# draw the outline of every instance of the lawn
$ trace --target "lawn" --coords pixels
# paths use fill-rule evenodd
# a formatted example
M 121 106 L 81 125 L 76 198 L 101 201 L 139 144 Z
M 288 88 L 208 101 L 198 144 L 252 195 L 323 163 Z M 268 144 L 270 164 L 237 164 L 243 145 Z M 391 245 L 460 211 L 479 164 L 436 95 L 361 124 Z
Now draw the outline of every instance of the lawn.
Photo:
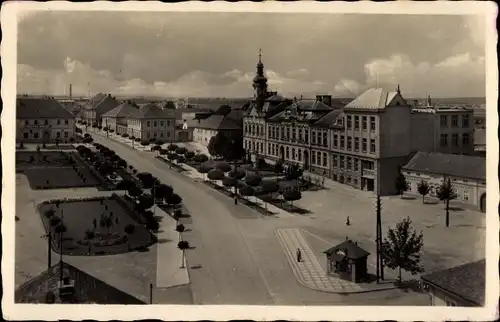
M 153 235 L 143 226 L 137 223 L 131 215 L 132 210 L 125 207 L 116 194 L 111 197 L 82 200 L 61 200 L 58 209 L 54 203 L 43 203 L 39 205 L 39 211 L 46 231 L 51 230 L 54 234 L 52 246 L 54 251 L 59 252 L 59 235 L 54 230 L 52 223 L 55 219 L 49 219 L 46 214 L 47 210 L 55 210 L 55 214 L 51 218 L 57 217 L 63 220 L 66 231 L 63 235 L 63 254 L 70 255 L 103 255 L 125 253 L 135 249 L 142 249 L 152 244 L 155 240 Z M 135 231 L 130 235 L 126 234 L 125 227 L 130 224 L 135 225 Z M 100 225 L 102 216 L 110 218 L 106 226 Z M 87 239 L 88 235 L 87 231 L 93 231 L 94 235 L 93 239 Z
M 16 169 L 18 173 L 22 173 L 26 175 L 32 189 L 49 189 L 79 187 L 96 187 L 102 185 L 102 181 L 90 170 L 86 164 L 82 163 L 77 155 L 72 153 L 67 153 L 59 151 L 41 152 L 16 152 Z

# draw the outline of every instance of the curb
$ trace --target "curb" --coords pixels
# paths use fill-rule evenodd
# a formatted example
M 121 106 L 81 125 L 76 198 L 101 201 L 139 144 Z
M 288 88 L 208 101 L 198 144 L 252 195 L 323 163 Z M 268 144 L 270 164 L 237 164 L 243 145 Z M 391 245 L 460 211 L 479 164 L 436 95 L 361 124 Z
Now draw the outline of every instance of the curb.
M 393 289 L 397 289 L 396 285 L 388 285 L 387 287 L 383 287 L 375 289 L 365 289 L 353 291 L 337 291 L 321 289 L 310 285 L 302 278 L 297 269 L 292 263 L 294 259 L 293 258 L 290 251 L 288 251 L 288 248 L 284 241 L 284 240 L 279 229 L 278 228 L 275 232 L 289 262 L 291 268 L 297 281 L 300 284 L 310 289 L 321 292 L 325 293 L 346 295 L 353 294 L 357 294 L 375 292 Z

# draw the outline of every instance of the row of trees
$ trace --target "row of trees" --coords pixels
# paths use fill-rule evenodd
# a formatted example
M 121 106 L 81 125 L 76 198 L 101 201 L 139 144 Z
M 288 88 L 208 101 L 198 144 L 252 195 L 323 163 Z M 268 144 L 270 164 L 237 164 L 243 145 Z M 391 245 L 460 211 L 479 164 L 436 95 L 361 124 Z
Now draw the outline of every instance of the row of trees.
M 446 206 L 446 227 L 449 227 L 449 205 L 450 201 L 457 199 L 458 196 L 451 182 L 450 178 L 445 178 L 439 187 L 436 189 L 435 194 L 438 199 L 445 202 Z M 410 186 L 403 174 L 400 174 L 397 178 L 395 183 L 396 189 L 401 196 L 403 196 L 404 192 L 409 190 Z M 425 197 L 431 192 L 431 188 L 427 181 L 422 180 L 417 184 L 417 189 L 418 193 L 422 196 L 422 203 L 425 203 Z

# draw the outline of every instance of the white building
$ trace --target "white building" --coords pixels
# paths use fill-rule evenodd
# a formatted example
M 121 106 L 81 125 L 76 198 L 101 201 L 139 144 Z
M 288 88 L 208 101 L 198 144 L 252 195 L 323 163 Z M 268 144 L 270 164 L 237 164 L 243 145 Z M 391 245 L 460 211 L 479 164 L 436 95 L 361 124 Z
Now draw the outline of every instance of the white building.
M 176 119 L 175 110 L 171 109 L 163 109 L 154 104 L 150 104 L 142 108 L 138 109 L 127 117 L 127 127 L 128 135 L 144 140 L 148 140 L 152 138 L 158 139 L 167 142 L 171 142 L 175 140 L 175 133 Z
M 460 155 L 437 153 L 417 152 L 401 170 L 410 186 L 408 193 L 418 195 L 418 185 L 422 180 L 428 183 L 431 188 L 428 196 L 435 197 L 438 188 L 443 182 L 449 178 L 458 196 L 457 201 L 463 203 L 472 205 L 484 212 L 486 211 L 486 159 L 483 157 Z

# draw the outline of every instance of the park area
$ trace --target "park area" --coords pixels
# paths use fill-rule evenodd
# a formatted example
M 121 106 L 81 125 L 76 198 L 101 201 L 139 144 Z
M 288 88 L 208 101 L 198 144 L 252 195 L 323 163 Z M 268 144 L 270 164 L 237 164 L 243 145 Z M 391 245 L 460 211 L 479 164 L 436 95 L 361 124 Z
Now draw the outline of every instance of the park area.
M 52 233 L 52 247 L 56 252 L 60 252 L 60 237 L 62 232 L 62 250 L 65 255 L 105 255 L 123 253 L 139 249 L 143 249 L 155 242 L 155 238 L 144 226 L 137 223 L 134 219 L 134 212 L 120 196 L 114 194 L 110 197 L 100 197 L 78 200 L 57 200 L 45 202 L 39 205 L 39 212 L 47 234 Z
M 69 153 L 58 151 L 45 152 L 16 152 L 16 172 L 24 174 L 27 178 L 32 189 L 51 189 L 81 187 L 97 187 L 102 185 L 102 181 L 90 170 L 88 166 L 79 160 L 73 153 Z

